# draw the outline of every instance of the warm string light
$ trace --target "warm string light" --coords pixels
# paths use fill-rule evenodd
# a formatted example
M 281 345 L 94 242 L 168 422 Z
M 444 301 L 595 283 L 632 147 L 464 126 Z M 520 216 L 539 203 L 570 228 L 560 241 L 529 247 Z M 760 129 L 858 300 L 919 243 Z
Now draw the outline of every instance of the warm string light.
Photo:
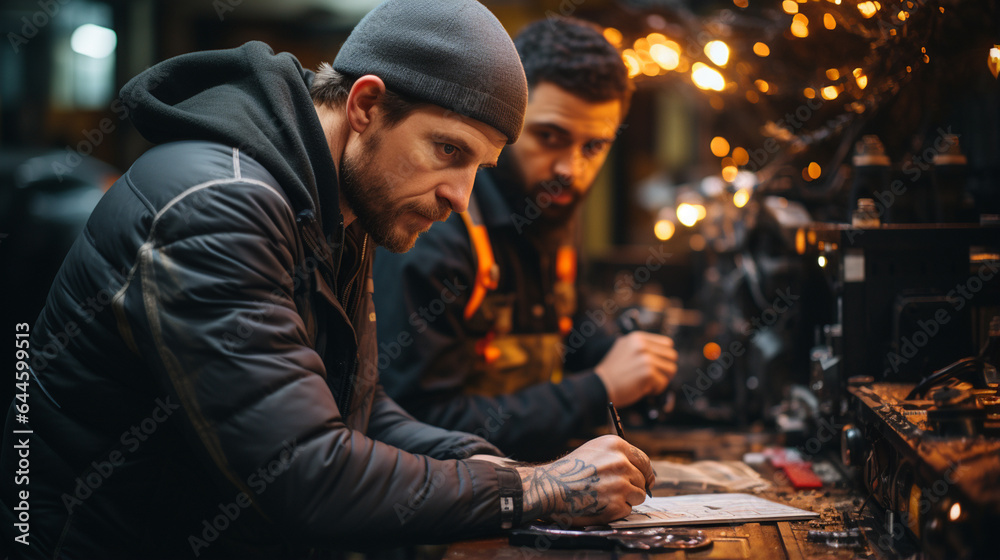
M 805 181 L 808 182 L 818 179 L 821 175 L 821 169 L 820 165 L 816 162 L 810 162 L 807 167 L 802 170 L 802 176 Z
M 693 227 L 699 219 L 700 212 L 696 206 L 688 203 L 683 203 L 677 206 L 676 214 L 679 222 L 686 227 Z
M 862 68 L 854 68 L 853 75 L 859 88 L 863 90 L 867 87 L 868 80 L 867 76 L 863 72 Z
M 716 136 L 710 142 L 710 149 L 714 156 L 721 158 L 727 156 L 730 150 L 730 144 L 724 137 Z
M 716 65 L 723 68 L 725 67 L 729 59 L 730 51 L 727 45 L 722 41 L 714 40 L 707 43 L 704 48 L 704 51 L 710 60 Z
M 678 44 L 672 41 L 662 44 L 655 44 L 650 47 L 650 54 L 654 61 L 662 68 L 668 71 L 675 70 L 678 66 L 680 62 L 680 49 Z
M 742 208 L 746 206 L 750 199 L 750 193 L 749 189 L 744 188 L 736 191 L 733 196 L 733 201 L 734 205 L 738 208 Z
M 866 1 L 858 4 L 857 8 L 861 14 L 864 18 L 869 19 L 875 15 L 880 7 L 879 3 L 872 1 Z
M 625 49 L 622 53 L 623 60 L 628 70 L 629 77 L 633 78 L 641 73 L 641 63 L 636 52 L 632 49 Z
M 721 73 L 707 65 L 700 62 L 695 62 L 692 66 L 692 81 L 699 89 L 715 91 L 723 91 L 725 88 L 725 80 Z
M 622 50 L 622 57 L 631 79 L 641 75 L 652 77 L 659 76 L 662 72 L 676 71 L 685 73 L 688 69 L 688 64 L 683 60 L 681 46 L 675 41 L 671 40 L 661 33 L 655 32 L 647 36 L 636 39 L 631 47 Z M 622 40 L 620 31 L 614 28 L 606 28 L 604 32 L 605 36 L 611 43 L 620 45 Z
M 687 227 L 691 227 L 695 225 L 697 221 L 697 215 L 696 211 L 691 205 L 684 204 L 677 207 L 676 213 L 679 223 Z
M 795 14 L 791 23 L 790 30 L 793 36 L 800 38 L 806 38 L 809 34 L 808 26 L 809 20 L 805 15 L 801 14 Z
M 691 84 L 707 92 L 707 99 L 713 110 L 722 111 L 730 103 L 748 102 L 754 104 L 771 97 L 770 103 L 782 103 L 797 90 L 803 98 L 830 101 L 844 99 L 843 103 L 829 106 L 841 107 L 845 114 L 839 119 L 828 119 L 825 134 L 842 129 L 852 116 L 877 108 L 885 95 L 893 95 L 907 76 L 901 73 L 878 72 L 873 80 L 863 67 L 853 67 L 849 62 L 818 70 L 826 83 L 814 83 L 798 89 L 776 77 L 753 76 L 758 66 L 753 61 L 771 56 L 771 46 L 763 41 L 732 45 L 729 39 L 702 39 L 704 32 L 698 34 L 696 43 L 689 35 L 669 37 L 657 30 L 628 43 L 617 28 L 605 28 L 604 34 L 608 41 L 622 49 L 622 56 L 631 77 L 657 77 L 673 72 L 690 76 Z M 907 29 L 919 31 L 924 21 L 923 3 L 908 1 L 886 5 L 872 0 L 852 2 L 841 8 L 842 0 L 826 0 L 824 5 L 812 4 L 809 0 L 784 0 L 781 5 L 789 26 L 783 35 L 767 34 L 783 49 L 788 48 L 789 37 L 804 38 L 831 32 L 830 41 L 840 41 L 839 33 L 870 40 L 873 49 L 885 52 L 886 46 L 901 45 L 904 38 L 917 36 Z M 740 208 L 749 202 L 751 191 L 740 187 L 736 177 L 748 172 L 740 172 L 740 168 L 749 164 L 749 152 L 720 136 L 712 139 L 710 146 L 713 155 L 720 158 L 719 178 L 734 185 L 733 204 Z M 654 223 L 654 232 L 660 240 L 673 237 L 677 222 L 690 228 L 701 218 L 692 204 L 683 204 L 669 211 L 677 216 L 662 217 Z M 808 145 L 814 142 L 821 130 L 797 132 L 784 127 L 785 131 L 778 134 L 769 130 L 765 133 L 783 143 L 797 140 Z M 822 176 L 822 170 L 817 162 L 809 162 L 801 171 L 803 181 L 816 181 Z M 992 73 L 1000 75 L 1000 44 L 990 50 L 988 61 Z M 927 65 L 930 61 L 929 49 L 917 46 L 921 50 L 905 67 L 905 73 L 912 73 L 918 57 Z M 713 35 L 733 36 L 727 27 L 716 28 L 706 25 Z M 749 7 L 749 0 L 732 0 L 737 8 Z M 691 49 L 692 43 L 700 46 L 705 58 Z M 678 29 L 655 24 L 660 29 Z M 729 71 L 734 81 L 727 81 Z
M 679 43 L 658 32 L 653 32 L 647 36 L 636 39 L 632 48 L 623 49 L 622 55 L 631 78 L 641 75 L 652 77 L 673 71 L 686 73 L 690 70 L 692 82 L 700 89 L 719 92 L 733 89 L 734 83 L 728 83 L 724 75 L 717 69 L 703 62 L 686 60 Z M 782 5 L 785 12 L 793 16 L 789 29 L 792 36 L 799 38 L 809 37 L 809 17 L 800 12 L 799 4 L 806 4 L 809 0 L 783 0 Z M 730 64 L 732 49 L 724 41 L 716 39 L 706 42 L 703 47 L 706 56 L 716 67 L 723 68 Z M 843 84 L 834 84 L 816 89 L 810 88 L 803 89 L 803 95 L 808 98 L 822 97 L 827 100 L 836 99 L 844 90 Z M 748 102 L 757 103 L 760 99 L 759 93 L 771 93 L 772 87 L 765 79 L 752 80 L 755 88 L 741 92 Z M 856 3 L 856 8 L 866 20 L 878 15 L 883 6 L 879 1 L 868 0 Z M 914 3 L 908 1 L 905 8 L 884 16 L 895 21 L 905 22 L 913 18 Z M 613 44 L 621 46 L 623 41 L 622 31 L 610 26 L 604 30 L 605 37 Z M 770 56 L 770 48 L 766 43 L 759 41 L 752 45 L 752 51 L 759 57 Z M 837 28 L 838 23 L 832 12 L 822 13 L 823 28 L 832 30 Z M 854 76 L 858 89 L 863 91 L 869 83 L 868 76 L 855 68 Z M 835 82 L 841 78 L 838 69 L 829 69 L 826 77 Z M 844 105 L 847 110 L 860 113 L 864 110 L 861 105 L 853 104 Z M 723 101 L 717 98 L 709 98 L 714 109 L 722 109 Z M 930 63 L 930 55 L 923 49 L 923 63 Z M 749 3 L 743 0 L 733 0 L 739 8 Z M 841 5 L 840 0 L 827 0 L 830 4 Z M 748 72 L 737 65 L 737 71 L 744 75 Z M 912 72 L 912 66 L 906 66 L 906 72 Z
M 603 34 L 606 39 L 613 45 L 618 48 L 620 48 L 622 44 L 623 38 L 622 32 L 615 28 L 610 27 L 603 30 Z
M 676 227 L 672 221 L 668 219 L 659 219 L 654 226 L 654 234 L 660 241 L 667 241 L 675 234 Z
M 692 81 L 700 89 L 712 91 L 724 91 L 727 81 L 719 71 L 702 62 L 695 62 L 689 66 L 682 56 L 681 45 L 660 33 L 652 33 L 634 40 L 633 48 L 623 50 L 622 55 L 630 76 L 634 78 L 641 74 L 652 77 L 659 75 L 663 71 L 687 72 L 690 67 Z M 718 67 L 723 68 L 727 65 L 730 55 L 730 50 L 727 44 L 720 40 L 713 40 L 705 44 L 704 51 L 709 60 Z M 613 39 L 618 39 L 617 30 L 605 31 Z

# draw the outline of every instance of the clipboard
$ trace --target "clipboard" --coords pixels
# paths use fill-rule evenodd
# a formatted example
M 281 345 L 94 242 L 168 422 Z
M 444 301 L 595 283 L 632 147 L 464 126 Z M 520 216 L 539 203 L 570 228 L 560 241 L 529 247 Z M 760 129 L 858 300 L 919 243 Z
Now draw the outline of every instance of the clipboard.
M 720 493 L 718 494 L 698 494 L 648 498 L 641 504 L 633 507 L 632 513 L 624 519 L 610 523 L 611 527 L 620 529 L 650 527 L 701 525 L 723 525 L 750 522 L 787 521 L 811 519 L 816 517 L 820 514 L 779 503 L 756 496 L 742 493 Z

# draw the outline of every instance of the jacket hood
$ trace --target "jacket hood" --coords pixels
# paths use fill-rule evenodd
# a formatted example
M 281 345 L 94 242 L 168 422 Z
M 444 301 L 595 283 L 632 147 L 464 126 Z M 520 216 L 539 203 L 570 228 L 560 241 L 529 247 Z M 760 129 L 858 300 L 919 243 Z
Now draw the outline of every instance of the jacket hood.
M 275 54 L 267 44 L 254 41 L 234 49 L 198 52 L 178 56 L 157 64 L 130 80 L 119 93 L 129 109 L 134 126 L 145 138 L 154 143 L 188 140 L 207 140 L 237 147 L 264 166 L 282 186 L 296 211 L 311 210 L 326 228 L 340 222 L 337 172 L 322 128 L 308 92 L 314 73 L 303 69 L 297 59 L 289 53 Z

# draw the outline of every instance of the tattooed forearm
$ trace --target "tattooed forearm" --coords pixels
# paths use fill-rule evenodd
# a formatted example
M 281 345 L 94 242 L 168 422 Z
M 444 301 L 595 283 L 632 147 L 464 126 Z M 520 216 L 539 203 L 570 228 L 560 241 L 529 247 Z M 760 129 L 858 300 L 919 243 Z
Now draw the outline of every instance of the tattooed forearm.
M 578 458 L 567 457 L 549 464 L 529 468 L 522 470 L 522 482 L 524 486 L 524 519 L 531 519 L 555 513 L 568 513 L 574 516 L 599 514 L 605 507 L 600 504 L 596 485 L 599 480 L 597 473 L 597 467 Z

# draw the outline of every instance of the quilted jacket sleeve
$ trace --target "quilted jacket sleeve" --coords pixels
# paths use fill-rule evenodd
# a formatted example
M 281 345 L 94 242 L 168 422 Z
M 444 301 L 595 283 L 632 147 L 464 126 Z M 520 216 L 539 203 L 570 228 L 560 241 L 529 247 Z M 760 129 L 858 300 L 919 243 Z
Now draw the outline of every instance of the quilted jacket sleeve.
M 369 433 L 371 437 L 414 453 L 424 454 L 439 459 L 462 459 L 478 454 L 501 456 L 501 451 L 480 437 L 468 433 L 448 430 L 419 422 L 392 400 L 379 384 L 376 391 Z
M 283 198 L 268 184 L 238 179 L 215 181 L 189 189 L 156 212 L 127 284 L 114 304 L 123 336 L 145 360 L 165 394 L 177 400 L 190 449 L 204 457 L 204 468 L 242 493 L 290 539 L 315 546 L 352 547 L 377 540 L 383 544 L 438 541 L 482 535 L 500 530 L 497 474 L 492 464 L 476 461 L 440 460 L 410 453 L 347 428 L 323 376 L 325 370 L 293 301 L 297 249 L 294 216 Z M 406 439 L 397 431 L 420 429 L 381 397 L 376 429 L 389 443 Z M 260 469 L 270 469 L 270 480 L 262 490 Z M 431 445 L 411 450 L 438 453 Z

